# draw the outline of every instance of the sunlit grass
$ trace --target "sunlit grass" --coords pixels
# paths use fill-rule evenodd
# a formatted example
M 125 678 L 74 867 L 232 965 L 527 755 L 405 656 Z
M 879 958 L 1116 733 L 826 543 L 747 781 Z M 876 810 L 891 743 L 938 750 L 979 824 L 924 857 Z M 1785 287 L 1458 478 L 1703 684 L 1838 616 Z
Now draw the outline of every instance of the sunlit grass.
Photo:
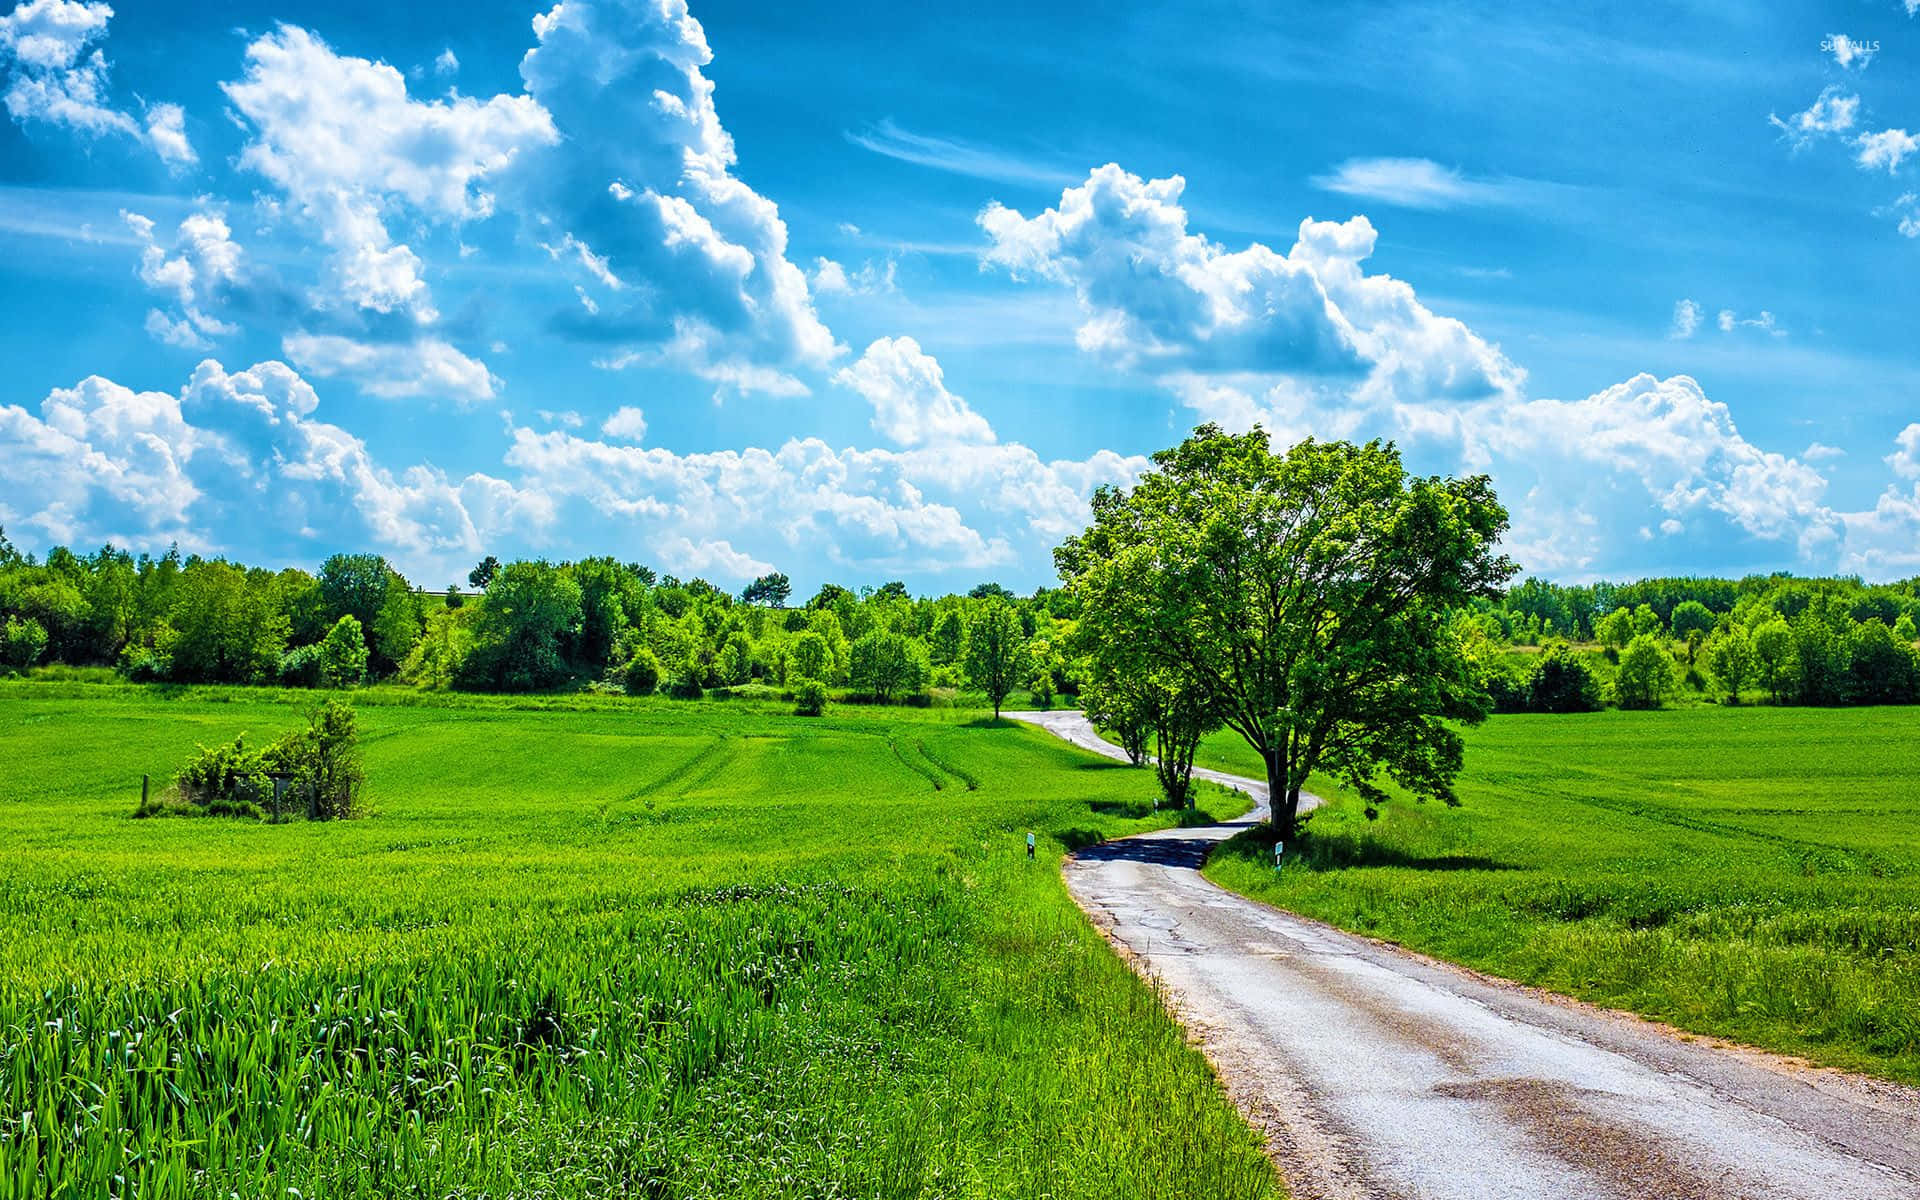
M 802 720 L 775 706 L 582 700 L 415 700 L 405 692 L 361 695 L 369 819 L 279 826 L 223 818 L 132 820 L 142 772 L 162 778 L 201 741 L 273 735 L 299 721 L 300 694 L 34 684 L 0 691 L 0 1196 L 644 1196 L 1270 1196 L 1278 1188 L 1254 1138 L 1173 1021 L 1071 906 L 1057 875 L 1062 844 L 1149 826 L 1150 780 L 965 710 L 855 711 Z M 1025 861 L 1026 830 L 1041 833 L 1039 862 Z

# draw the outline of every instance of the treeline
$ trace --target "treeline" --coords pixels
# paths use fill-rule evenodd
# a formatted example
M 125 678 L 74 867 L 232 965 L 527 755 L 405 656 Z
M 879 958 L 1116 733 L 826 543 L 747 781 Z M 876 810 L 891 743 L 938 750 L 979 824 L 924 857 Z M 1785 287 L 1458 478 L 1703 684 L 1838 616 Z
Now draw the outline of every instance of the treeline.
M 975 688 L 997 705 L 1011 690 L 1029 689 L 1042 704 L 1075 684 L 1063 650 L 1072 622 L 1064 593 L 1046 588 L 1024 598 L 988 582 L 963 595 L 916 599 L 899 581 L 859 592 L 830 583 L 795 608 L 786 576 L 770 573 L 733 595 L 701 579 L 681 580 L 605 556 L 568 563 L 483 560 L 468 576 L 473 590 L 422 591 L 376 554 L 335 554 L 313 574 L 294 568 L 273 571 L 211 557 L 133 554 L 108 546 L 88 556 L 57 547 L 42 561 L 18 554 L 0 531 L 0 667 L 21 670 L 44 664 L 114 668 L 133 681 L 347 686 L 381 678 L 434 689 L 533 691 L 572 685 L 693 697 L 709 689 L 818 683 L 880 701 L 926 696 L 932 688 Z
M 1667 630 L 1683 607 L 1691 605 L 1675 632 L 1683 638 L 1701 608 L 1716 618 L 1732 614 L 1743 622 L 1759 608 L 1792 621 L 1817 600 L 1826 603 L 1838 599 L 1854 622 L 1877 620 L 1892 628 L 1903 616 L 1920 623 L 1920 579 L 1872 586 L 1855 577 L 1807 578 L 1778 573 L 1748 576 L 1737 580 L 1706 577 L 1652 578 L 1628 583 L 1558 584 L 1532 577 L 1507 590 L 1501 600 L 1480 602 L 1475 608 L 1489 634 L 1514 644 L 1539 645 L 1556 638 L 1577 641 L 1602 641 L 1600 624 L 1612 614 L 1646 609 Z M 1636 618 L 1644 626 L 1648 617 Z
M 1497 707 L 1504 711 L 1568 712 L 1593 710 L 1610 701 L 1627 708 L 1653 708 L 1689 693 L 1739 704 L 1749 691 L 1776 704 L 1821 705 L 1920 703 L 1920 581 L 1870 586 L 1855 578 L 1805 579 L 1772 574 L 1735 581 L 1697 578 L 1649 580 L 1625 585 L 1562 586 L 1531 579 L 1463 617 Z M 1542 645 L 1539 655 L 1500 654 L 1502 648 Z M 1567 643 L 1567 637 L 1594 644 L 1585 652 Z
M 1040 704 L 1078 694 L 1090 672 L 1074 635 L 1080 607 L 1069 591 L 1043 588 L 1024 598 L 989 582 L 964 595 L 915 597 L 898 581 L 858 592 L 832 583 L 798 604 L 784 574 L 764 575 L 735 595 L 699 578 L 684 581 L 605 556 L 568 563 L 481 561 L 461 588 L 424 592 L 376 554 L 335 554 L 312 573 L 299 569 L 267 570 L 217 558 L 130 553 L 108 546 L 86 556 L 58 546 L 40 560 L 19 554 L 0 530 L 0 670 L 50 664 L 113 668 L 135 681 L 340 687 L 384 679 L 432 689 L 527 691 L 579 686 L 691 696 L 716 688 L 774 687 L 791 693 L 805 680 L 878 701 L 920 698 L 937 689 L 972 689 L 998 704 L 1011 691 L 1031 691 Z M 1796 704 L 1920 702 L 1920 660 L 1915 653 L 1920 586 L 1771 575 L 1741 579 L 1679 578 L 1564 586 L 1532 578 L 1454 615 L 1498 708 L 1507 711 L 1582 711 L 1606 705 L 1649 706 L 1687 695 Z

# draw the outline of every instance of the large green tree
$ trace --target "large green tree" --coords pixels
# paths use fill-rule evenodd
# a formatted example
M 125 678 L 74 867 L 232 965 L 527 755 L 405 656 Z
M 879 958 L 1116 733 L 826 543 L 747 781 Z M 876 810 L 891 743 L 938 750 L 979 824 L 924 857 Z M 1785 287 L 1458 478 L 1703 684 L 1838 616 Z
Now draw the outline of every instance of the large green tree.
M 1285 835 L 1297 828 L 1301 788 L 1315 770 L 1336 774 L 1373 806 L 1383 799 L 1382 774 L 1417 794 L 1456 803 L 1452 785 L 1464 758 L 1461 738 L 1447 722 L 1483 720 L 1491 705 L 1449 619 L 1449 611 L 1478 598 L 1493 598 L 1514 568 L 1495 548 L 1508 520 L 1486 477 L 1410 477 L 1392 445 L 1304 442 L 1277 456 L 1262 429 L 1235 436 L 1207 424 L 1181 445 L 1153 456 L 1155 465 L 1130 491 L 1104 487 L 1094 496 L 1094 524 L 1055 551 L 1060 573 L 1081 602 L 1081 626 L 1124 641 L 1243 737 L 1264 761 L 1275 823 Z
M 578 633 L 582 620 L 581 588 L 569 574 L 543 561 L 520 561 L 505 565 L 491 580 L 473 628 L 474 644 L 463 665 L 460 679 L 466 686 L 514 691 L 536 690 L 556 686 L 568 672 L 561 650 L 566 641 Z

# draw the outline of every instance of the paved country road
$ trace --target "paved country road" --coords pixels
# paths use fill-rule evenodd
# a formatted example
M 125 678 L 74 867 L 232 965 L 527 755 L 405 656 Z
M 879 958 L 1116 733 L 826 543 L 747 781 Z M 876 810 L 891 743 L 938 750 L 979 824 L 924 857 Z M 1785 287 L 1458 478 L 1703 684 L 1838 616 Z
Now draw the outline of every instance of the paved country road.
M 1296 1196 L 1308 1198 L 1446 1198 L 1550 1200 L 1899 1200 L 1920 1197 L 1920 1091 L 1807 1066 L 1752 1050 L 1693 1040 L 1646 1021 L 1469 972 L 1235 896 L 1204 880 L 1198 871 L 1209 848 L 1264 816 L 1264 784 L 1196 770 L 1253 795 L 1262 806 L 1240 822 L 1144 834 L 1093 847 L 1067 860 L 1064 877 L 1073 896 L 1136 968 L 1162 983 L 1172 1006 L 1216 1066 L 1233 1098 L 1264 1132 Z M 1076 712 L 1007 713 L 1098 753 L 1124 758 Z

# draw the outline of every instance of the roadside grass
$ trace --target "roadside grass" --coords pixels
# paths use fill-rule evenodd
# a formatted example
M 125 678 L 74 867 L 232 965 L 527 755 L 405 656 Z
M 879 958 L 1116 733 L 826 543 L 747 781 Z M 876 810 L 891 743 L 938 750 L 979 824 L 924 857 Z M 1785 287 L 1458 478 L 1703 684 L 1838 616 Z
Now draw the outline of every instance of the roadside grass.
M 377 690 L 357 694 L 372 817 L 330 824 L 131 818 L 143 771 L 158 785 L 202 741 L 267 738 L 296 723 L 310 692 L 0 683 L 0 1198 L 46 1196 L 1267 1197 L 1280 1189 L 1256 1139 L 1163 1008 L 1075 910 L 1058 877 L 1062 844 L 1152 827 L 1152 779 L 1062 747 L 1041 733 L 961 709 L 844 711 L 810 721 L 774 705 L 567 698 L 429 697 Z M 1040 833 L 1038 862 L 1025 861 L 1026 830 Z
M 1920 709 L 1699 708 L 1663 712 L 1497 717 L 1470 731 L 1459 809 L 1397 801 L 1368 823 L 1358 801 L 1320 779 L 1313 788 L 1328 800 L 1277 879 L 1265 828 L 1229 842 L 1205 872 L 1221 885 L 1300 913 L 1496 974 L 1704 1032 L 1910 1083 L 1920 1078 Z M 1259 776 L 1259 761 L 1231 734 L 1209 738 L 1198 759 L 1206 765 Z

